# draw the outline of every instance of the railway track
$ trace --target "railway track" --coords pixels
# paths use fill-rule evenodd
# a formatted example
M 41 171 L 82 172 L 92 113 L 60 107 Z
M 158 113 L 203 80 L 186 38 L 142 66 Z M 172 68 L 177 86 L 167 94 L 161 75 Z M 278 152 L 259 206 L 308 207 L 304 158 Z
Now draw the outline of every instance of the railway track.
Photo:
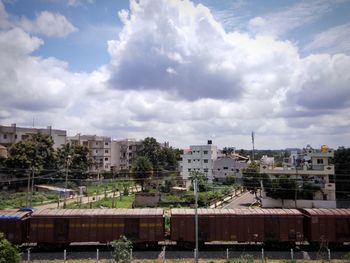
M 331 259 L 343 259 L 345 255 L 349 254 L 350 246 L 344 246 L 335 250 L 331 250 L 329 255 L 326 249 L 323 250 L 315 249 L 307 245 L 297 247 L 292 250 L 265 249 L 260 245 L 236 245 L 232 246 L 210 245 L 199 251 L 199 258 L 204 259 L 216 259 L 239 258 L 245 256 L 250 256 L 258 259 L 263 257 L 271 259 L 309 259 L 313 260 L 318 259 L 323 259 L 327 260 L 330 256 Z M 66 259 L 96 259 L 97 255 L 99 259 L 112 259 L 112 252 L 111 248 L 105 245 L 74 245 L 68 247 L 66 250 Z M 28 248 L 30 248 L 30 260 L 64 260 L 64 249 L 56 249 L 48 251 L 41 251 L 34 247 L 21 247 L 22 257 L 24 260 L 28 260 Z M 179 250 L 179 248 L 175 246 L 167 246 L 165 249 L 165 259 L 192 259 L 194 256 L 194 251 L 190 250 Z M 153 250 L 133 250 L 132 255 L 133 259 L 158 259 L 163 249 L 160 247 Z

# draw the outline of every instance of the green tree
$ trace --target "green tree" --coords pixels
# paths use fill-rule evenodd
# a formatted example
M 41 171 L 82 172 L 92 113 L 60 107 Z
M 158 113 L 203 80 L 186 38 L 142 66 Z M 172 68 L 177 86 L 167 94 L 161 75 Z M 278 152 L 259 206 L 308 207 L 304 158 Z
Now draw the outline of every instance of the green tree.
M 204 192 L 208 190 L 209 188 L 208 179 L 202 172 L 196 171 L 192 171 L 190 174 L 189 178 L 191 181 L 191 189 L 193 189 L 194 180 L 197 179 L 198 191 L 199 192 Z
M 27 169 L 31 168 L 40 173 L 44 169 L 55 169 L 57 165 L 55 152 L 53 148 L 53 141 L 48 135 L 44 135 L 40 134 L 34 134 L 31 139 L 20 141 L 12 145 L 9 149 L 9 156 L 6 161 L 6 165 L 8 168 L 12 168 Z
M 89 151 L 88 147 L 81 145 L 75 145 L 67 144 L 57 149 L 58 166 L 62 171 L 66 168 L 68 157 L 70 162 L 69 165 L 70 175 L 75 178 L 84 178 L 84 175 L 92 164 L 91 160 L 89 157 Z
M 7 263 L 11 262 L 12 263 L 16 263 L 21 261 L 20 255 L 18 251 L 9 241 L 5 239 L 3 234 L 1 232 L 0 235 L 0 263 Z
M 177 155 L 177 151 L 171 147 L 163 147 L 165 148 L 161 148 L 159 155 L 159 159 L 161 159 L 162 163 L 162 167 L 163 169 L 172 171 L 176 170 L 176 169 L 178 165 Z
M 144 183 L 152 174 L 152 164 L 150 160 L 147 157 L 143 156 L 139 156 L 138 158 L 137 156 L 132 165 L 132 169 L 133 175 L 140 184 L 141 186 L 141 190 L 144 191 Z
M 265 174 L 260 174 L 259 171 L 259 166 L 257 162 L 251 162 L 247 167 L 242 170 L 243 176 L 243 185 L 247 190 L 252 191 L 253 191 L 257 199 L 257 194 L 259 189 L 261 189 L 261 181 L 263 181 L 267 179 L 269 177 Z
M 284 204 L 284 200 L 288 199 L 292 199 L 293 200 L 296 198 L 297 184 L 295 179 L 292 179 L 285 175 L 280 175 L 282 176 L 278 176 L 274 179 L 269 180 L 271 181 L 266 181 L 264 184 L 264 188 L 266 192 L 267 196 L 268 196 L 275 199 L 281 199 L 282 201 L 282 207 Z
M 132 242 L 128 240 L 125 236 L 121 236 L 118 240 L 113 241 L 111 244 L 113 248 L 113 253 L 112 251 L 113 259 L 116 261 L 114 262 L 127 263 L 131 262 L 131 256 Z
M 336 191 L 337 199 L 348 200 L 350 199 L 350 180 L 348 179 L 350 174 L 350 148 L 340 147 L 335 151 L 334 156 L 335 175 L 336 179 Z
M 140 156 L 146 157 L 151 163 L 153 168 L 158 169 L 158 168 L 161 163 L 160 155 L 161 149 L 160 145 L 159 144 L 154 137 L 148 137 L 144 139 Z

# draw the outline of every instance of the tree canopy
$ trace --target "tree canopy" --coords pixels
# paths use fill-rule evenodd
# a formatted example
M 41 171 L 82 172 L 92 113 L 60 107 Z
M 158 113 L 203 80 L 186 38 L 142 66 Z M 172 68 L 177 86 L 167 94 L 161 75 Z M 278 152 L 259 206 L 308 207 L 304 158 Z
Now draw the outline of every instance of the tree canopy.
M 9 149 L 9 156 L 6 161 L 6 166 L 10 168 L 16 168 L 27 169 L 31 168 L 36 170 L 40 172 L 44 169 L 55 169 L 57 165 L 55 152 L 53 148 L 53 141 L 48 135 L 44 135 L 40 134 L 34 134 L 31 139 L 20 141 L 12 145 Z
M 144 191 L 144 183 L 152 174 L 152 164 L 150 160 L 147 157 L 143 156 L 137 156 L 132 165 L 132 169 L 133 175 L 141 185 L 141 190 Z

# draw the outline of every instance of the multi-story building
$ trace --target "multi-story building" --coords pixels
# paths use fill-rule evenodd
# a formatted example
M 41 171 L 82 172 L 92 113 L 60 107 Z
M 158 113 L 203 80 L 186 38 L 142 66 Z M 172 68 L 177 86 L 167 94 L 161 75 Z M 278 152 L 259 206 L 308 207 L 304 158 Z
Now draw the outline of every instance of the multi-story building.
M 226 155 L 221 157 L 216 160 L 214 160 L 213 171 L 213 180 L 220 182 L 225 181 L 226 178 L 230 176 L 234 177 L 236 183 L 241 184 L 242 182 L 242 169 L 246 167 L 247 167 L 249 159 L 249 158 L 241 156 L 237 154 L 229 154 L 231 155 Z
M 213 145 L 211 140 L 208 140 L 208 145 L 194 145 L 190 146 L 190 149 L 184 150 L 184 154 L 180 156 L 182 159 L 180 163 L 180 167 L 181 175 L 184 180 L 188 180 L 189 176 L 190 176 L 191 172 L 195 172 L 197 171 L 205 174 L 209 180 L 212 180 L 213 176 L 212 172 L 213 168 L 214 162 L 217 158 L 217 146 Z
M 330 163 L 330 158 L 334 157 L 334 150 L 330 149 L 324 145 L 319 151 L 308 146 L 301 152 L 293 151 L 289 158 L 284 158 L 283 167 L 274 167 L 274 162 L 269 162 L 269 164 L 261 163 L 260 168 L 260 173 L 268 174 L 270 178 L 274 179 L 282 175 L 286 176 L 297 181 L 298 190 L 303 191 L 303 188 L 306 184 L 314 186 L 319 190 L 312 193 L 312 200 L 303 200 L 298 198 L 297 193 L 295 200 L 284 200 L 284 207 L 319 207 L 336 208 L 336 203 L 334 169 L 334 165 Z M 281 206 L 281 200 L 278 200 L 267 197 L 265 191 L 262 191 L 262 203 L 263 207 L 272 207 Z
M 111 165 L 113 170 L 117 171 L 124 170 L 130 170 L 132 166 L 132 164 L 134 160 L 142 149 L 142 141 L 138 141 L 135 139 L 125 139 L 123 140 L 113 140 L 112 142 L 111 151 L 112 161 Z
M 0 125 L 0 144 L 7 147 L 17 142 L 24 140 L 29 139 L 35 134 L 41 133 L 42 134 L 47 135 L 51 137 L 54 143 L 53 147 L 56 149 L 62 146 L 67 143 L 67 132 L 64 130 L 52 129 L 51 125 L 46 128 L 34 128 L 18 127 L 15 123 L 9 126 Z
M 111 169 L 112 158 L 111 157 L 111 139 L 110 137 L 91 135 L 84 135 L 76 134 L 78 135 L 68 137 L 68 142 L 74 145 L 78 144 L 79 145 L 83 145 L 88 147 L 90 152 L 90 158 L 92 159 L 92 163 L 91 171 L 93 172 L 110 171 Z

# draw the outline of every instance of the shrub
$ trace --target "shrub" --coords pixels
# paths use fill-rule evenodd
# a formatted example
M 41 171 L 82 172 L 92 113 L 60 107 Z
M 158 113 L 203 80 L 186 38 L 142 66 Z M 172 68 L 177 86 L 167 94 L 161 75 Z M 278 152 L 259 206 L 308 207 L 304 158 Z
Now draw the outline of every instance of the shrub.
M 127 263 L 131 262 L 131 257 L 130 253 L 132 248 L 132 242 L 128 240 L 125 236 L 121 236 L 118 240 L 113 241 L 111 244 L 113 248 L 113 253 L 112 253 L 114 261 L 117 262 L 123 263 Z
M 0 263 L 6 263 L 10 262 L 12 263 L 16 263 L 21 261 L 20 255 L 18 251 L 9 241 L 5 239 L 3 234 L 1 232 L 0 235 Z

